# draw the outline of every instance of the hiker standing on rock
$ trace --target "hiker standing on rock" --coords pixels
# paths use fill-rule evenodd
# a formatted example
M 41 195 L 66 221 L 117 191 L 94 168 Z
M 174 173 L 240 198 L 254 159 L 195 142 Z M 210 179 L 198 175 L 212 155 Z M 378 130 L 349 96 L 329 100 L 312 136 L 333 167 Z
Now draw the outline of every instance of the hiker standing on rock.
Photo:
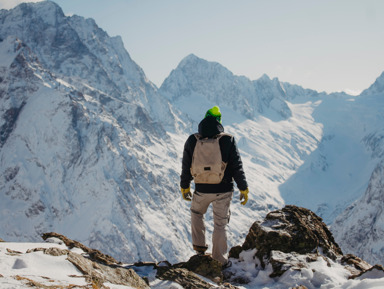
M 181 180 L 180 185 L 183 199 L 187 201 L 192 201 L 191 210 L 191 220 L 193 249 L 199 254 L 204 254 L 208 247 L 205 240 L 205 231 L 204 216 L 211 202 L 213 207 L 214 229 L 212 237 L 213 248 L 212 249 L 212 257 L 222 263 L 224 268 L 231 265 L 226 256 L 227 252 L 227 234 L 226 229 L 230 216 L 230 204 L 232 199 L 234 188 L 234 179 L 240 191 L 240 196 L 241 204 L 244 205 L 248 202 L 248 187 L 242 164 L 241 158 L 234 138 L 232 135 L 224 133 L 224 129 L 221 123 L 221 113 L 218 106 L 215 106 L 208 110 L 204 118 L 199 124 L 198 129 L 198 133 L 190 135 L 185 144 L 183 154 Z M 190 184 L 193 179 L 195 183 L 195 191 L 192 196 L 190 189 Z

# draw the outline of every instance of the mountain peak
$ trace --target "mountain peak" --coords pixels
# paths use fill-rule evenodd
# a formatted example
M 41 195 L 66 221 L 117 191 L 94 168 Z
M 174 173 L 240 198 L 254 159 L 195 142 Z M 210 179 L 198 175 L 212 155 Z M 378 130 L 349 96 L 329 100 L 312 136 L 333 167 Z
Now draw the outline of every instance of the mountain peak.
M 268 75 L 264 73 L 258 80 L 265 81 L 270 81 L 271 79 Z
M 180 69 L 188 68 L 189 69 L 198 70 L 201 68 L 205 69 L 204 70 L 208 69 L 208 72 L 213 73 L 211 72 L 217 73 L 220 71 L 225 71 L 223 72 L 232 74 L 229 70 L 217 62 L 209 61 L 199 57 L 192 53 L 182 59 L 177 68 Z
M 183 61 L 182 59 L 181 63 L 186 62 L 199 60 L 202 58 L 199 58 L 199 57 L 192 53 L 183 58 Z
M 195 64 L 197 62 L 202 59 L 198 58 L 195 54 L 189 54 L 188 56 L 184 57 L 181 61 L 178 66 L 178 68 L 182 68 L 183 67 Z
M 15 15 L 19 15 L 21 17 L 28 15 L 34 15 L 34 16 L 42 19 L 45 23 L 53 25 L 57 22 L 57 19 L 65 17 L 64 13 L 59 5 L 52 1 L 41 1 L 43 2 L 29 3 L 22 3 L 14 8 L 9 10 L 8 11 Z
M 160 89 L 161 93 L 171 100 L 180 100 L 184 98 L 183 104 L 190 101 L 197 97 L 202 101 L 207 102 L 207 107 L 214 103 L 222 106 L 226 106 L 243 117 L 252 119 L 262 112 L 272 119 L 285 119 L 291 115 L 290 109 L 285 102 L 284 97 L 285 93 L 280 89 L 274 89 L 281 84 L 276 83 L 276 79 L 272 80 L 265 74 L 259 81 L 254 82 L 244 76 L 235 75 L 225 67 L 216 62 L 211 62 L 200 58 L 193 54 L 190 54 L 182 60 L 176 69 L 172 71 L 169 77 L 165 80 Z M 189 104 L 180 109 L 185 111 L 191 104 Z M 236 98 L 236 105 L 233 104 Z

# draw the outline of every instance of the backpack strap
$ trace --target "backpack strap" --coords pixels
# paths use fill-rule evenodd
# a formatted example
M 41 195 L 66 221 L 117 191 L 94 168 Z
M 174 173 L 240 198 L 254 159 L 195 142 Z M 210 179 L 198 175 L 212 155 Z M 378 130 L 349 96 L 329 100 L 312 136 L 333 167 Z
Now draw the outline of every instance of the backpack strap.
M 195 133 L 194 135 L 197 140 L 198 140 L 202 139 L 202 135 L 198 134 L 200 133 Z
M 224 136 L 228 136 L 233 137 L 231 134 L 225 133 L 221 133 L 215 136 L 214 137 L 214 138 L 218 138 L 219 139 Z
M 224 136 L 228 136 L 233 137 L 231 134 L 225 133 L 220 133 L 216 135 L 211 138 L 218 139 L 219 139 Z M 204 137 L 200 134 L 199 133 L 195 133 L 194 135 L 197 140 L 199 140 L 204 139 L 209 137 Z

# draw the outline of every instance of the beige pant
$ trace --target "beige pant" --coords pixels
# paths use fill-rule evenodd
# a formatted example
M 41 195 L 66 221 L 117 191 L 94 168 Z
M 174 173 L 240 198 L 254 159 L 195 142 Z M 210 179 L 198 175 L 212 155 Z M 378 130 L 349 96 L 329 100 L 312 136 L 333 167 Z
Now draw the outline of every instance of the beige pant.
M 205 251 L 208 247 L 205 240 L 205 232 L 204 215 L 207 211 L 208 207 L 212 202 L 213 209 L 214 229 L 212 237 L 213 248 L 212 249 L 212 257 L 223 264 L 227 263 L 226 253 L 227 255 L 227 239 L 226 228 L 229 221 L 230 213 L 230 204 L 233 196 L 233 192 L 220 193 L 216 194 L 212 194 L 195 192 L 193 196 L 191 208 L 191 216 L 192 238 L 193 247 L 197 251 Z

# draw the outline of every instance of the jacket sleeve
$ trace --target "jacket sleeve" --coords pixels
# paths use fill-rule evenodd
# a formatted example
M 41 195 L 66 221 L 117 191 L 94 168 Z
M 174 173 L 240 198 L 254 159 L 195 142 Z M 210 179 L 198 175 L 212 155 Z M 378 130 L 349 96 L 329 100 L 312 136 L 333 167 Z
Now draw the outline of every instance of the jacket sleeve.
M 182 169 L 180 179 L 180 184 L 181 188 L 186 189 L 189 187 L 192 180 L 193 179 L 190 171 L 194 149 L 196 145 L 196 139 L 194 135 L 191 135 L 187 140 L 184 146 L 182 162 Z
M 239 190 L 244 190 L 249 187 L 248 186 L 243 168 L 243 165 L 240 154 L 238 150 L 236 142 L 234 137 L 232 137 L 232 143 L 229 156 L 229 164 L 233 173 L 233 178 L 235 181 Z

